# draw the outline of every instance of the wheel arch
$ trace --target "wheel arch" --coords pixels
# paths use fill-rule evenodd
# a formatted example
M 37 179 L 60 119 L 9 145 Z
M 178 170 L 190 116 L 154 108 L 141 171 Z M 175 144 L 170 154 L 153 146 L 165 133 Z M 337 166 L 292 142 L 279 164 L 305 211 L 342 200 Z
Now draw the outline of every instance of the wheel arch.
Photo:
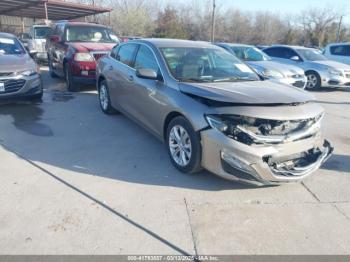
M 164 141 L 166 141 L 167 129 L 171 121 L 175 118 L 181 116 L 187 119 L 186 116 L 185 116 L 181 113 L 177 111 L 173 111 L 169 113 L 166 117 L 164 121 L 163 128 L 163 132 L 162 137 Z
M 107 79 L 102 75 L 100 75 L 97 80 L 97 89 L 98 89 L 102 81 L 105 81 Z

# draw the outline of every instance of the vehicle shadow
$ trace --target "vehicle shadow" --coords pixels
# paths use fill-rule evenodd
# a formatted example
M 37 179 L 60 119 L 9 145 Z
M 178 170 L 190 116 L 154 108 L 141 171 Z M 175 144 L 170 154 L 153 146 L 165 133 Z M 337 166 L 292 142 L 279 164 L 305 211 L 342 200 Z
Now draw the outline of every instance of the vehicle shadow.
M 184 175 L 171 165 L 165 146 L 151 134 L 123 115 L 106 116 L 100 110 L 96 93 L 84 93 L 74 94 L 62 92 L 46 92 L 43 103 L 32 104 L 24 102 L 0 106 L 0 125 L 7 127 L 0 130 L 0 139 L 3 145 L 30 160 L 73 171 L 77 173 L 103 177 L 132 183 L 185 188 L 212 191 L 242 189 L 256 189 L 256 187 L 231 182 L 204 171 L 194 175 Z M 3 120 L 2 116 L 10 116 L 11 120 Z
M 342 87 L 337 88 L 325 87 L 320 88 L 322 89 L 312 90 L 306 90 L 313 93 L 324 93 L 328 92 L 326 93 L 337 92 L 350 92 L 350 89 L 348 88 L 340 88 Z
M 345 155 L 333 154 L 329 159 L 322 167 L 322 169 L 331 170 L 348 173 L 350 173 L 350 157 L 349 155 Z

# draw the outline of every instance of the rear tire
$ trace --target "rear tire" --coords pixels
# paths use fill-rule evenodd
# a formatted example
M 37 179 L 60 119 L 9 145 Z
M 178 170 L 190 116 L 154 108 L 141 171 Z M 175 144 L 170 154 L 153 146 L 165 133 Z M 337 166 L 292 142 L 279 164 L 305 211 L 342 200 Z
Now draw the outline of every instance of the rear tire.
M 306 73 L 307 79 L 306 89 L 311 90 L 317 90 L 321 88 L 321 79 L 318 73 L 311 71 Z
M 202 149 L 199 135 L 195 131 L 190 122 L 185 118 L 181 116 L 178 116 L 171 121 L 167 127 L 166 142 L 167 147 L 169 156 L 172 163 L 178 170 L 184 173 L 191 174 L 197 173 L 202 169 L 201 164 L 202 153 Z
M 71 71 L 68 65 L 66 65 L 64 66 L 65 78 L 66 82 L 67 90 L 71 92 L 78 92 L 80 90 L 79 86 L 74 80 L 72 76 Z
M 108 86 L 106 81 L 104 80 L 100 82 L 98 88 L 99 102 L 101 109 L 104 113 L 109 115 L 118 113 L 118 111 L 112 107 Z

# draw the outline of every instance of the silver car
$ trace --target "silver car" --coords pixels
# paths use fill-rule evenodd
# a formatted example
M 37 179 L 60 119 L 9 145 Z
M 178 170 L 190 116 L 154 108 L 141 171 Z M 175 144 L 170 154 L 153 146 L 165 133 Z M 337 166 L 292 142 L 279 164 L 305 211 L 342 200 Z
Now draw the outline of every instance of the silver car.
M 264 52 L 278 61 L 291 65 L 296 65 L 304 69 L 308 80 L 306 88 L 311 89 L 318 89 L 322 87 L 346 87 L 350 86 L 350 66 L 345 64 L 330 60 L 323 55 L 320 50 L 298 46 L 285 46 L 274 46 L 264 49 Z
M 308 176 L 319 168 L 331 154 L 333 149 L 328 141 L 321 138 L 320 127 L 324 112 L 322 108 L 314 102 L 314 97 L 306 92 L 297 88 L 283 85 L 270 81 L 261 81 L 258 75 L 236 57 L 219 47 L 208 43 L 181 40 L 159 39 L 144 39 L 129 42 L 115 47 L 110 54 L 100 60 L 97 67 L 97 85 L 101 110 L 106 113 L 122 112 L 144 127 L 165 143 L 172 163 L 179 170 L 186 173 L 194 173 L 204 168 L 220 176 L 231 180 L 258 185 L 268 185 L 301 180 Z
M 41 99 L 43 92 L 41 77 L 37 65 L 17 38 L 13 35 L 5 33 L 0 33 L 0 100 L 4 99 L 26 97 L 36 99 Z
M 282 83 L 295 86 L 301 88 L 305 88 L 307 81 L 307 79 L 304 73 L 304 70 L 299 67 L 292 65 L 288 65 L 274 61 L 267 55 L 257 48 L 253 46 L 249 45 L 238 44 L 222 43 L 215 44 L 222 47 L 231 53 L 235 55 L 240 59 L 245 62 L 249 65 L 260 75 L 269 79 Z

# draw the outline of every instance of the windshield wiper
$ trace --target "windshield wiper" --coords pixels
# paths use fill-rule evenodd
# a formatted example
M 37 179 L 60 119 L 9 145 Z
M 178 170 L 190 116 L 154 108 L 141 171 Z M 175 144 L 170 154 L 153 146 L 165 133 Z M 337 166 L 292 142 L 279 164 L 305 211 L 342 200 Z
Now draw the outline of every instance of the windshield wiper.
M 191 78 L 176 78 L 181 82 L 213 82 L 213 80 L 209 79 L 205 79 Z
M 231 78 L 227 78 L 217 79 L 213 80 L 213 82 L 233 82 L 248 81 L 257 81 L 257 79 L 253 79 L 242 77 L 229 77 Z

